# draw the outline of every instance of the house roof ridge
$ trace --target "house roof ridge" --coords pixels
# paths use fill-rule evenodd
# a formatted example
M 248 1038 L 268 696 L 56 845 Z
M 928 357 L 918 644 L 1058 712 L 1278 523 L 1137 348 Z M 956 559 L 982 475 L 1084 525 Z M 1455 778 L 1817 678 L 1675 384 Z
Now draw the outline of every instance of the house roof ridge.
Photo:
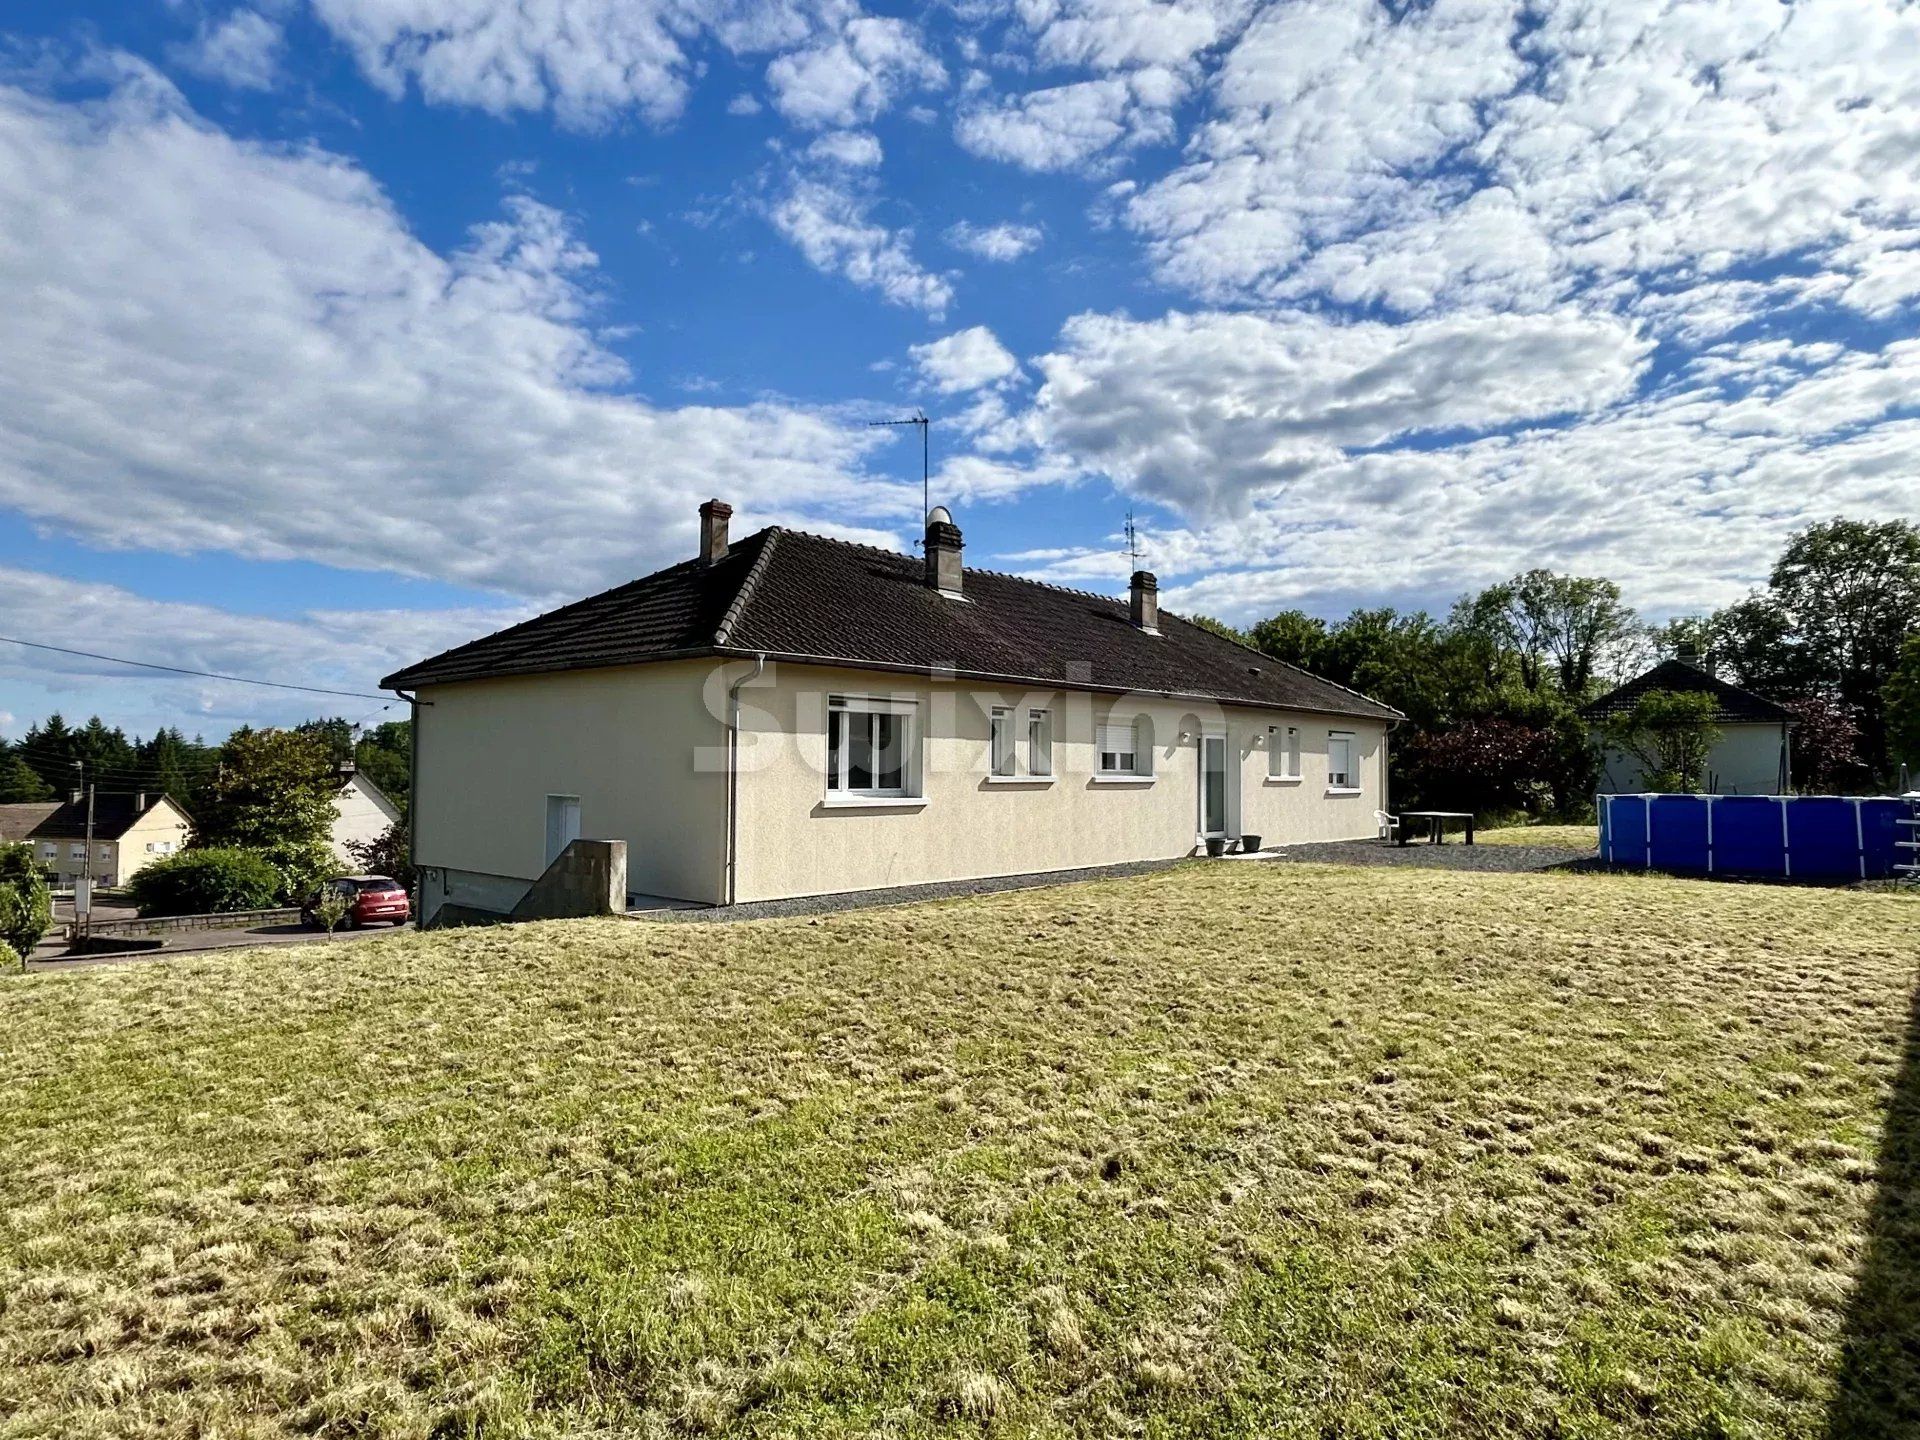
M 965 573 L 986 575 L 1082 598 L 1098 600 L 1118 606 L 1126 603 L 1122 598 L 982 566 L 968 565 L 964 567 Z M 778 530 L 810 539 L 913 562 L 918 558 L 912 554 L 866 543 L 789 527 L 769 526 L 769 530 Z
M 765 535 L 748 570 L 715 631 L 714 642 L 716 646 L 727 646 L 734 629 L 743 618 L 759 578 L 769 566 L 769 560 L 783 531 L 783 526 L 769 525 L 745 539 L 749 540 Z

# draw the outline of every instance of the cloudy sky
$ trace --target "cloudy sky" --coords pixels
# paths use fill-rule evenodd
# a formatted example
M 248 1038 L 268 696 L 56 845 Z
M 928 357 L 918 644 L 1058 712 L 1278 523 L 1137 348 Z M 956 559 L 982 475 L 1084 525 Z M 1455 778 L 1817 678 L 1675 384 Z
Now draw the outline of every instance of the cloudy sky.
M 1390 4 L 1345 0 L 956 0 L 911 10 L 830 0 L 202 0 L 24 0 L 0 25 L 0 633 L 180 665 L 365 691 L 394 664 L 691 554 L 702 497 L 730 499 L 742 531 L 773 521 L 908 548 L 919 527 L 918 446 L 863 422 L 924 406 L 934 418 L 935 498 L 954 508 L 974 563 L 1103 590 L 1124 586 L 1129 505 L 1170 605 L 1244 621 L 1293 604 L 1334 616 L 1359 603 L 1427 606 L 1532 565 L 1610 575 L 1656 617 L 1732 600 L 1761 578 L 1787 533 L 1817 518 L 1920 513 L 1920 13 L 1887 0 Z M 220 734 L 239 721 L 378 711 L 378 700 L 304 701 L 212 682 L 119 678 L 110 667 L 0 645 L 0 735 L 53 708 Z

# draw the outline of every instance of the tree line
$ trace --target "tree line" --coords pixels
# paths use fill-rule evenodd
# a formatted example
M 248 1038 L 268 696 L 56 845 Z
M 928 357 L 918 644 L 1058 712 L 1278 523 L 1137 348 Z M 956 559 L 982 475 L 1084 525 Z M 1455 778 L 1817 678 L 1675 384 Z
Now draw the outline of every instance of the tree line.
M 1392 705 L 1408 716 L 1390 751 L 1396 804 L 1573 817 L 1586 812 L 1598 778 L 1598 750 L 1580 707 L 1662 659 L 1695 649 L 1707 656 L 1720 677 L 1783 704 L 1794 713 L 1793 772 L 1803 789 L 1833 791 L 1879 789 L 1897 783 L 1901 765 L 1920 770 L 1920 525 L 1835 518 L 1792 535 L 1762 588 L 1719 610 L 1651 625 L 1640 618 L 1612 580 L 1534 570 L 1459 599 L 1444 618 L 1390 608 L 1360 609 L 1332 623 L 1297 610 L 1282 611 L 1242 631 L 1203 616 L 1199 621 L 1268 654 Z
M 148 738 L 131 737 L 95 715 L 77 727 L 56 713 L 31 726 L 13 743 L 0 738 L 0 803 L 45 801 L 63 798 L 84 782 L 109 792 L 165 792 L 197 819 L 211 804 L 222 768 L 232 764 L 258 730 L 243 726 L 220 743 L 209 744 L 197 735 L 190 740 L 178 727 L 164 727 Z M 338 762 L 350 761 L 405 813 L 410 794 L 411 740 L 410 720 L 394 720 L 361 731 L 342 717 L 305 720 L 288 731 L 312 743 L 302 749 L 321 774 L 330 774 Z

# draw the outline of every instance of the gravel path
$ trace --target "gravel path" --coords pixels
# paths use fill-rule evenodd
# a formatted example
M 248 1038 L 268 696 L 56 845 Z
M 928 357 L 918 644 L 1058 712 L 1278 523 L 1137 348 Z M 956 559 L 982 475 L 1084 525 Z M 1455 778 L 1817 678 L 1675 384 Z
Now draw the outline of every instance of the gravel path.
M 1453 842 L 1441 845 L 1414 844 L 1403 847 L 1373 839 L 1290 846 L 1280 858 L 1281 862 L 1307 862 L 1367 866 L 1404 866 L 1494 873 L 1538 871 L 1594 858 L 1593 850 L 1545 846 L 1475 845 Z

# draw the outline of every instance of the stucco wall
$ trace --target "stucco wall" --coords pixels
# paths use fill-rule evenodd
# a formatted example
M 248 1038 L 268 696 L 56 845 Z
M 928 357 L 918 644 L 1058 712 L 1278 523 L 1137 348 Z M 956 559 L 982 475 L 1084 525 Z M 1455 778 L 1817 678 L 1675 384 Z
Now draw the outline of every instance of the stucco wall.
M 426 687 L 418 713 L 419 739 L 414 830 L 417 864 L 465 873 L 470 887 L 511 903 L 545 869 L 547 796 L 578 795 L 582 838 L 626 841 L 629 885 L 633 891 L 701 901 L 720 900 L 725 796 L 723 764 L 702 772 L 695 751 L 708 749 L 710 763 L 724 742 L 723 708 L 709 710 L 702 688 L 714 666 L 705 662 L 670 663 Z M 430 875 L 426 898 L 466 899 L 461 886 Z
M 398 810 L 363 778 L 357 776 L 344 782 L 335 799 L 335 819 L 330 832 L 330 844 L 336 858 L 344 865 L 356 864 L 348 847 L 348 843 L 366 844 L 378 839 L 399 817 Z
M 1785 726 L 1770 722 L 1749 724 L 1729 723 L 1719 726 L 1721 735 L 1709 754 L 1708 775 L 1700 779 L 1699 793 L 1738 794 L 1781 794 L 1781 752 L 1785 737 Z M 1610 748 L 1602 753 L 1601 793 L 1639 794 L 1648 788 L 1639 761 Z
M 1083 693 L 1024 692 L 817 667 L 777 665 L 743 694 L 737 899 L 742 901 L 1184 856 L 1195 849 L 1199 830 L 1198 733 L 1222 725 L 1239 766 L 1238 785 L 1230 784 L 1230 832 L 1258 831 L 1268 845 L 1374 835 L 1384 792 L 1385 724 L 1153 700 L 1133 705 L 1153 726 L 1154 779 L 1148 784 L 1112 784 L 1095 779 L 1094 726 L 1107 719 L 1115 699 Z M 826 805 L 826 701 L 833 693 L 914 699 L 922 720 L 922 804 L 840 808 Z M 989 778 L 989 712 L 994 703 L 1015 708 L 1018 772 L 1026 771 L 1025 711 L 1036 704 L 1053 711 L 1053 781 L 1004 783 Z M 1302 732 L 1300 781 L 1268 783 L 1266 737 L 1271 724 L 1296 724 Z M 1359 794 L 1332 796 L 1326 787 L 1328 729 L 1353 732 Z

